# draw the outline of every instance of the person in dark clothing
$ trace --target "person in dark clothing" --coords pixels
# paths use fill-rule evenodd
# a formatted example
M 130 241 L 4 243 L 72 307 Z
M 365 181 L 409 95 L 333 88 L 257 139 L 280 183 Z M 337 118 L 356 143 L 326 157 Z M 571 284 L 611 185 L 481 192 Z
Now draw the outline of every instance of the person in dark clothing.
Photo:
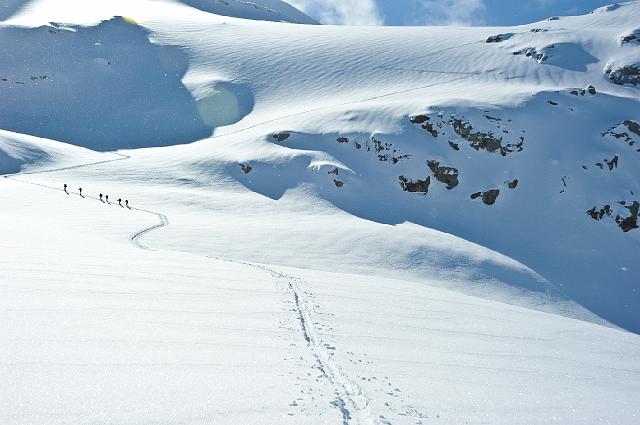
M 122 201 L 120 197 L 118 200 L 118 203 L 121 207 L 122 205 Z
M 67 189 L 67 185 L 65 182 L 64 187 L 64 192 L 68 194 L 69 194 Z
M 103 199 L 103 194 L 101 193 L 100 192 L 99 197 L 100 201 L 103 202 L 104 202 Z
M 108 195 L 105 195 L 105 199 L 107 204 L 109 204 L 109 200 L 107 199 L 109 199 Z
M 125 200 L 125 204 L 128 209 L 131 209 L 131 206 L 130 208 L 128 200 Z
M 82 195 L 82 188 L 81 187 L 77 190 L 79 190 L 79 194 L 81 197 L 85 197 Z

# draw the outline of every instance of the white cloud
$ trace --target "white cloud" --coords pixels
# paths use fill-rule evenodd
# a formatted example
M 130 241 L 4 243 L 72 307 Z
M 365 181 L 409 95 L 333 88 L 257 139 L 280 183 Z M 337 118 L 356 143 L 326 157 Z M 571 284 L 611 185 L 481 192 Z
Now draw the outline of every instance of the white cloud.
M 348 25 L 383 25 L 384 23 L 381 13 L 376 4 L 375 0 L 287 0 L 287 2 L 325 24 Z
M 484 23 L 485 17 L 486 7 L 483 0 L 412 0 L 412 7 L 415 12 L 414 17 L 411 21 L 412 24 L 427 25 L 479 25 Z

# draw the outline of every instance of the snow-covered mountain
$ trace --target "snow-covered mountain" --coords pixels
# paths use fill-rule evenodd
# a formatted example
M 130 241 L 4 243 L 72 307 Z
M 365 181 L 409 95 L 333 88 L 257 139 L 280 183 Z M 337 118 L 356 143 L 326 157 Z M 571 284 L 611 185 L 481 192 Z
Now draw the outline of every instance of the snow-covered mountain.
M 640 1 L 601 8 L 586 16 L 562 17 L 514 28 L 458 27 L 338 27 L 317 25 L 305 15 L 281 1 L 129 0 L 110 1 L 32 0 L 7 2 L 0 10 L 0 172 L 1 234 L 4 338 L 8 348 L 1 356 L 3 423 L 149 423 L 429 423 L 634 423 L 638 416 L 640 235 L 637 225 L 640 194 Z

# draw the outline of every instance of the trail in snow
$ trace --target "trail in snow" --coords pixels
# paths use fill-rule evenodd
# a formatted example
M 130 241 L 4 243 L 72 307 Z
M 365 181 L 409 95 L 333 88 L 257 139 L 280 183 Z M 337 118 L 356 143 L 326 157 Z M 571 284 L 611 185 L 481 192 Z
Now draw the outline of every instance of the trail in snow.
M 356 424 L 376 424 L 377 422 L 369 408 L 370 401 L 362 389 L 345 374 L 342 370 L 332 359 L 333 353 L 330 353 L 313 324 L 309 307 L 299 286 L 300 278 L 280 272 L 262 265 L 221 258 L 216 258 L 220 260 L 247 265 L 271 274 L 276 280 L 282 281 L 292 294 L 294 307 L 297 314 L 302 335 L 316 360 L 318 368 L 327 379 L 334 385 L 336 399 L 331 404 L 340 411 L 343 421 L 343 425 L 350 425 L 354 419 Z M 22 174 L 37 174 L 76 169 L 129 159 L 128 155 L 113 153 L 121 157 L 115 159 L 54 169 L 13 174 L 2 177 L 22 183 L 37 186 L 51 190 L 65 191 L 58 187 L 23 180 L 16 177 Z M 159 218 L 160 223 L 142 229 L 130 236 L 131 243 L 142 250 L 155 250 L 143 244 L 140 239 L 147 233 L 169 225 L 168 217 L 164 214 L 139 208 L 129 208 L 132 210 L 154 215 Z M 77 193 L 69 193 L 69 194 L 101 202 L 98 198 L 88 195 L 81 195 Z M 110 205 L 116 206 L 118 204 L 112 203 Z
M 334 385 L 336 399 L 331 404 L 340 411 L 343 421 L 343 425 L 348 425 L 353 422 L 361 425 L 378 423 L 369 407 L 370 399 L 359 385 L 348 377 L 333 359 L 334 353 L 329 350 L 322 340 L 320 334 L 313 325 L 314 321 L 311 316 L 311 310 L 305 298 L 304 292 L 299 285 L 301 278 L 281 272 L 260 264 L 236 261 L 218 257 L 214 259 L 250 266 L 269 273 L 277 280 L 281 281 L 292 294 L 294 308 L 298 318 L 302 335 L 316 360 L 318 369 Z
M 16 176 L 40 174 L 77 169 L 130 159 L 130 156 L 114 152 L 110 153 L 118 156 L 118 158 L 107 160 L 52 169 L 39 171 L 23 172 L 3 176 L 4 178 L 26 184 L 37 186 L 51 190 L 64 191 L 63 189 L 39 183 L 31 182 L 17 178 Z M 128 209 L 154 215 L 160 219 L 160 223 L 140 230 L 132 235 L 131 234 L 130 240 L 136 247 L 147 250 L 154 250 L 142 244 L 140 238 L 147 233 L 162 227 L 168 226 L 169 221 L 166 215 L 156 212 L 144 209 L 133 207 L 129 207 Z M 89 195 L 83 195 L 71 192 L 66 192 L 70 195 L 73 195 L 102 202 L 99 198 Z M 118 206 L 123 207 L 122 205 L 113 203 L 107 203 L 111 206 Z
M 149 250 L 155 250 L 141 243 L 140 238 L 144 235 L 152 231 L 169 225 L 169 221 L 166 215 L 159 213 L 147 210 L 136 208 L 131 209 L 155 215 L 160 219 L 160 223 L 146 228 L 139 231 L 131 236 L 130 240 L 133 244 L 142 249 Z

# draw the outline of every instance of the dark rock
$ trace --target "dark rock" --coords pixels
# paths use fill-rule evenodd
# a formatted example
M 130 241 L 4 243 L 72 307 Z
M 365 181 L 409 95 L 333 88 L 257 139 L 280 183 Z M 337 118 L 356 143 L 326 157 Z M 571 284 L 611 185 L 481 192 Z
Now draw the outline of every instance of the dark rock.
M 638 219 L 638 216 L 640 208 L 640 203 L 635 200 L 631 206 L 624 207 L 630 211 L 630 216 L 622 220 L 619 224 L 619 226 L 625 233 L 630 231 L 639 227 L 637 223 Z
M 339 137 L 338 139 L 337 137 L 337 142 L 342 144 L 350 142 L 349 141 L 349 139 L 345 137 Z
M 503 141 L 502 137 L 497 137 L 491 132 L 487 133 L 475 131 L 469 122 L 456 118 L 452 118 L 451 122 L 454 132 L 462 138 L 470 142 L 470 146 L 477 150 L 486 150 L 492 153 L 498 151 L 499 151 L 503 157 L 510 153 L 517 152 L 522 152 L 525 138 L 521 138 L 521 142 L 516 144 L 508 144 L 503 146 L 502 141 Z
M 438 132 L 436 131 L 432 123 L 427 122 L 427 123 L 422 125 L 422 128 L 426 130 L 435 138 L 439 137 L 438 136 Z
M 584 90 L 591 95 L 596 95 L 597 93 L 597 92 L 594 86 L 590 85 L 584 89 Z
M 630 44 L 628 43 L 640 44 L 640 29 L 635 29 L 632 33 L 621 36 L 620 41 L 620 45 Z
M 482 193 L 482 201 L 487 205 L 494 205 L 497 199 L 500 192 L 498 189 L 493 189 Z
M 501 42 L 507 40 L 513 36 L 515 34 L 511 33 L 506 33 L 502 34 L 498 34 L 493 36 L 491 36 L 486 39 L 486 43 L 496 43 Z
M 277 133 L 272 136 L 275 139 L 279 142 L 282 142 L 286 140 L 290 137 L 290 133 L 284 132 L 279 132 L 281 133 Z
M 611 172 L 613 169 L 618 167 L 619 157 L 620 156 L 616 155 L 610 160 L 604 159 L 606 160 L 604 160 L 608 167 Z
M 459 144 L 455 143 L 451 141 L 448 142 L 448 143 L 454 150 L 459 151 L 460 149 Z
M 556 102 L 548 100 L 547 102 L 551 105 L 553 106 L 557 106 L 559 104 Z
M 415 181 L 409 180 L 403 176 L 399 176 L 400 184 L 402 188 L 405 192 L 418 193 L 422 193 L 427 194 L 430 186 L 431 180 L 430 175 L 424 180 L 417 180 Z
M 396 157 L 394 156 L 391 157 L 391 160 L 393 164 L 396 164 L 403 160 L 408 159 L 412 156 L 410 155 L 401 155 Z
M 640 125 L 636 122 L 629 120 L 624 120 L 623 125 L 627 127 L 629 131 L 640 137 Z
M 409 120 L 414 124 L 422 124 L 430 119 L 428 116 L 424 115 L 418 115 L 414 117 Z
M 239 164 L 239 165 L 244 173 L 247 174 L 249 174 L 252 170 L 253 168 L 248 164 L 241 164 L 243 163 Z
M 328 172 L 328 174 L 333 174 L 337 176 L 339 174 L 339 170 L 338 167 L 335 167 L 334 170 Z
M 614 70 L 609 70 L 606 72 L 610 81 L 618 85 L 622 85 L 629 84 L 634 86 L 640 84 L 640 64 L 634 64 L 632 65 L 626 65 L 618 68 Z
M 482 192 L 475 192 L 477 193 L 473 193 L 470 197 L 474 200 L 482 196 Z
M 334 179 L 334 183 L 336 187 L 341 188 L 344 186 L 344 182 Z
M 438 181 L 446 184 L 448 190 L 455 188 L 459 183 L 459 174 L 458 169 L 451 167 L 440 166 L 440 162 L 429 160 L 427 164 L 429 168 L 432 172 Z
M 517 179 L 515 179 L 507 183 L 509 189 L 513 189 L 517 188 L 518 184 L 519 184 L 519 180 Z

